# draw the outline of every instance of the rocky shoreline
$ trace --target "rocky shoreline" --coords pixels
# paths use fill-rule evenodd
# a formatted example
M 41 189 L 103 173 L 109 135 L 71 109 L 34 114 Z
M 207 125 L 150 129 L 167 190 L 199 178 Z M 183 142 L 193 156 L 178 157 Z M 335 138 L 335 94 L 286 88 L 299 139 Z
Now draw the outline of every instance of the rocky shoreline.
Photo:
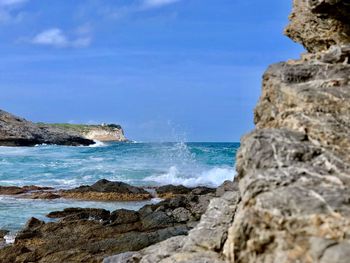
M 57 190 L 50 188 L 33 186 L 17 187 L 0 187 L 0 195 L 10 195 L 20 198 L 45 198 L 51 195 L 58 195 L 53 198 L 66 198 L 65 193 L 76 193 L 68 198 L 88 200 L 96 200 L 94 193 L 99 193 L 101 198 L 97 200 L 110 201 L 116 201 L 115 195 L 122 195 L 117 200 L 131 201 L 138 200 L 139 195 L 143 195 L 142 200 L 162 196 L 172 197 L 151 205 L 147 205 L 136 211 L 121 209 L 114 211 L 109 211 L 102 209 L 76 208 L 68 208 L 61 211 L 53 211 L 46 216 L 51 219 L 57 219 L 57 221 L 46 223 L 35 218 L 30 219 L 23 230 L 17 234 L 14 245 L 7 246 L 0 251 L 0 262 L 100 262 L 106 257 L 118 253 L 139 250 L 174 236 L 187 234 L 199 221 L 201 216 L 206 210 L 211 199 L 221 196 L 234 187 L 234 183 L 228 181 L 217 189 L 202 187 L 189 188 L 182 186 L 169 185 L 160 187 L 153 187 L 154 195 L 140 187 L 135 187 L 124 183 L 101 180 L 90 186 L 83 186 L 69 190 Z M 8 232 L 3 230 L 4 235 Z

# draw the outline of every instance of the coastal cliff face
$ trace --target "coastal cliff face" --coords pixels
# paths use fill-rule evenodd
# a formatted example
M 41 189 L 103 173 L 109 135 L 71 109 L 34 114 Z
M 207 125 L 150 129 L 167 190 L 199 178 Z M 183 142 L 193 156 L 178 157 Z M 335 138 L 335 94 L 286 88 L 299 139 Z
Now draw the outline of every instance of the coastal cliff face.
M 62 129 L 68 132 L 78 134 L 83 137 L 87 139 L 92 140 L 104 142 L 110 141 L 121 142 L 125 142 L 129 140 L 125 137 L 123 128 L 119 125 L 113 124 L 91 125 L 71 124 L 39 124 L 40 126 L 45 127 L 52 127 Z
M 121 126 L 113 124 L 93 125 L 58 124 L 54 124 L 34 123 L 13 115 L 7 112 L 0 110 L 0 146 L 34 146 L 40 144 L 50 144 L 75 146 L 84 145 L 91 145 L 95 143 L 94 141 L 114 141 L 123 142 L 128 141 Z
M 285 33 L 294 40 L 304 45 L 309 53 L 303 55 L 302 59 L 271 65 L 264 75 L 262 95 L 255 111 L 256 129 L 242 138 L 241 148 L 237 156 L 237 175 L 235 179 L 236 191 L 229 191 L 220 198 L 213 199 L 197 227 L 190 231 L 188 236 L 175 237 L 140 251 L 121 254 L 105 259 L 105 263 L 118 262 L 160 262 L 164 263 L 195 262 L 275 263 L 292 262 L 348 263 L 350 256 L 350 66 L 349 62 L 350 50 L 350 5 L 348 0 L 295 0 L 290 24 Z
M 95 143 L 91 140 L 86 138 L 75 133 L 71 133 L 56 127 L 40 126 L 24 119 L 13 115 L 7 112 L 0 110 L 0 146 L 34 146 L 38 144 L 46 144 L 69 145 L 75 146 L 82 145 L 90 145 Z

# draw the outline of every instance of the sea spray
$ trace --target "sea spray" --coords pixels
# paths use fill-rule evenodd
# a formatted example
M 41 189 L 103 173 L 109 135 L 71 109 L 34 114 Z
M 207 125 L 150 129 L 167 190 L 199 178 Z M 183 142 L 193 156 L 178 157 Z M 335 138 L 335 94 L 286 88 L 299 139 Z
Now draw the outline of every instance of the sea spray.
M 172 184 L 175 185 L 183 185 L 189 187 L 202 186 L 206 186 L 217 187 L 223 182 L 227 180 L 233 180 L 234 176 L 235 176 L 235 172 L 234 168 L 214 168 L 201 172 L 190 177 L 186 177 L 186 175 L 180 173 L 180 171 L 174 166 L 172 166 L 167 173 L 157 176 L 151 176 L 144 179 L 146 181 L 151 182 L 155 182 L 155 184 L 160 185 Z

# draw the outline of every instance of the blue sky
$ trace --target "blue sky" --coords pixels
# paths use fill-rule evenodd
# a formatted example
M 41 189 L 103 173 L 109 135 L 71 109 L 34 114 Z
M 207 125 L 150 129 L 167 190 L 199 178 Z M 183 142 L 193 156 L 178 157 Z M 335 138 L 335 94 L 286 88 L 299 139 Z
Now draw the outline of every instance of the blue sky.
M 254 0 L 241 1 L 231 0 L 79 0 L 72 1 L 52 0 L 0 0 L 0 108 L 34 121 L 85 123 L 109 122 L 122 124 L 129 138 L 141 141 L 171 141 L 176 140 L 199 141 L 238 141 L 242 135 L 253 128 L 253 110 L 261 91 L 261 76 L 269 64 L 298 57 L 303 48 L 282 35 L 283 28 L 287 23 L 292 1 L 272 0 L 268 1 Z

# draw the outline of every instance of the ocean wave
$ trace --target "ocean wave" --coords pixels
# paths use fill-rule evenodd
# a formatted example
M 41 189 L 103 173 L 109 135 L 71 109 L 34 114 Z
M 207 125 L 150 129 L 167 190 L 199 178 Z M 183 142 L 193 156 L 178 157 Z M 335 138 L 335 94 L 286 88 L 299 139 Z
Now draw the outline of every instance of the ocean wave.
M 167 173 L 161 175 L 155 176 L 150 176 L 145 178 L 144 181 L 150 181 L 155 182 L 162 185 L 170 184 L 177 185 L 183 185 L 188 187 L 205 186 L 216 187 L 223 183 L 224 181 L 229 180 L 233 180 L 235 173 L 235 168 L 225 168 L 217 167 L 204 171 L 200 173 L 195 176 L 188 178 L 183 176 L 177 168 L 176 166 L 172 166 Z
M 100 141 L 96 140 L 94 140 L 95 144 L 87 146 L 93 148 L 100 147 L 104 147 L 108 145 Z

